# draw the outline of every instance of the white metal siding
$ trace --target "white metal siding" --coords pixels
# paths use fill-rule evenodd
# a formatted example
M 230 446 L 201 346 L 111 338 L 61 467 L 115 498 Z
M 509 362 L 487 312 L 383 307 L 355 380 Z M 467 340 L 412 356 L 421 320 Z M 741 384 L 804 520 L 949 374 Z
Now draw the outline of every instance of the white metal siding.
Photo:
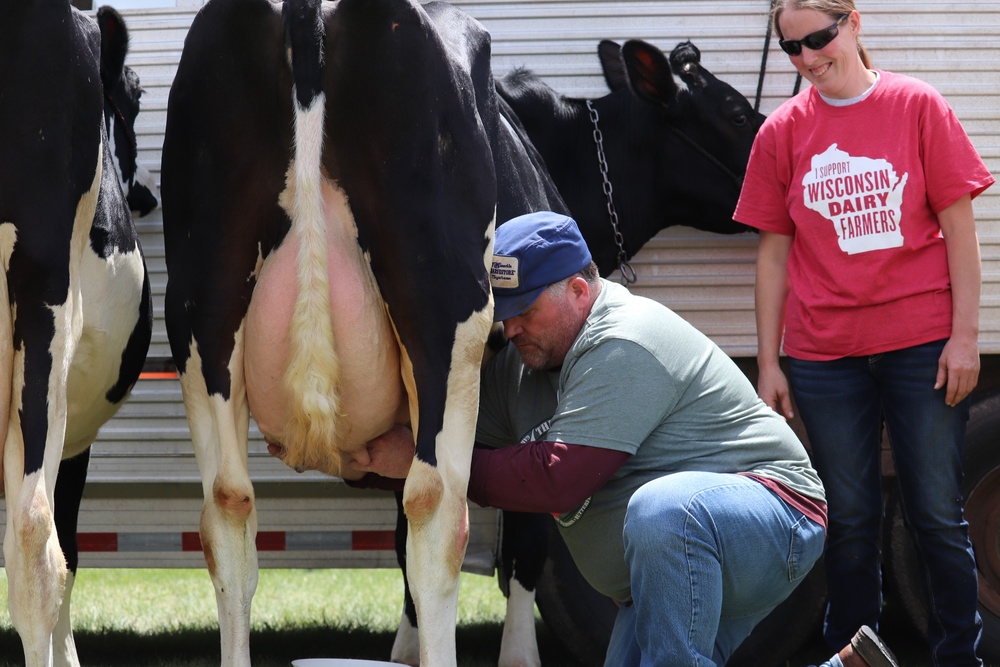
M 517 66 L 529 66 L 560 92 L 572 96 L 600 96 L 606 91 L 596 54 L 598 40 L 643 38 L 668 51 L 679 42 L 690 39 L 701 51 L 704 65 L 753 100 L 756 96 L 767 27 L 768 0 L 609 1 L 563 0 L 525 1 L 461 1 L 455 2 L 483 22 L 493 36 L 494 71 L 499 75 Z M 1000 8 L 992 2 L 929 2 L 894 0 L 861 0 L 864 40 L 877 67 L 909 74 L 930 82 L 948 98 L 991 170 L 1000 170 L 1000 74 L 995 64 L 1000 61 Z M 661 234 L 634 261 L 641 277 L 634 290 L 663 301 L 696 325 L 734 356 L 752 356 L 757 352 L 752 300 L 754 237 L 725 238 L 676 227 Z M 138 125 L 140 161 L 158 175 L 168 91 L 194 10 L 126 10 L 125 16 L 132 33 L 132 49 L 128 62 L 139 74 L 146 92 Z M 981 344 L 984 352 L 1000 353 L 1000 189 L 994 187 L 975 202 L 982 246 L 984 277 Z M 158 323 L 150 356 L 168 356 L 162 324 L 162 297 L 165 284 L 158 213 L 141 222 L 156 295 Z M 769 113 L 794 91 L 795 71 L 772 38 L 762 88 L 760 111 Z

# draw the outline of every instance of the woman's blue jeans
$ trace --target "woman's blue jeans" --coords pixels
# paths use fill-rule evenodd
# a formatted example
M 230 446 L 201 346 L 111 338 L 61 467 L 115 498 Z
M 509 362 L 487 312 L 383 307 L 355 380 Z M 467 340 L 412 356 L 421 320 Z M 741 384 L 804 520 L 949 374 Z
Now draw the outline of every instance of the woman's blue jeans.
M 740 475 L 682 471 L 648 482 L 634 493 L 628 506 L 623 536 L 632 589 L 632 602 L 620 606 L 604 666 L 609 667 L 722 666 L 755 625 L 788 596 L 823 553 L 823 528 L 787 504 L 760 483 Z
M 826 487 L 829 517 L 825 564 L 829 595 L 823 635 L 834 652 L 845 646 L 863 623 L 877 630 L 882 604 L 880 559 L 880 532 L 883 510 L 880 462 L 883 424 L 888 434 L 905 520 L 913 535 L 928 595 L 930 616 L 927 632 L 933 665 L 952 667 L 983 664 L 974 656 L 982 628 L 977 609 L 977 574 L 961 494 L 963 440 L 969 413 L 969 398 L 953 409 L 944 403 L 944 389 L 934 390 L 937 365 L 945 340 L 886 353 L 819 362 L 788 359 L 789 379 L 793 396 L 810 441 L 812 459 Z

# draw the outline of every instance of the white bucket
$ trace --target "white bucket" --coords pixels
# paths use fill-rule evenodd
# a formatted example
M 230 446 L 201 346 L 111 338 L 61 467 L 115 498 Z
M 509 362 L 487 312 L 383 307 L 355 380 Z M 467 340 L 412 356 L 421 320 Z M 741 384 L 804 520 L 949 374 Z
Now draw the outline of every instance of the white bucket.
M 398 663 L 357 659 L 312 658 L 292 660 L 292 667 L 400 667 Z

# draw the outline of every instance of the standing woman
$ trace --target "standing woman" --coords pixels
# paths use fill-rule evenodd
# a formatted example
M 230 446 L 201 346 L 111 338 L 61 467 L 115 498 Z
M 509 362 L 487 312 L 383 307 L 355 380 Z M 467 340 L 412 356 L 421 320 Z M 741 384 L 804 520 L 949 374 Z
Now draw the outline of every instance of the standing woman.
M 872 69 L 860 40 L 861 18 L 852 0 L 777 0 L 771 17 L 783 51 L 812 86 L 783 104 L 767 119 L 756 138 L 735 219 L 760 230 L 756 284 L 759 378 L 758 393 L 775 411 L 792 418 L 790 388 L 810 440 L 813 459 L 828 492 L 829 522 L 825 563 L 830 595 L 823 633 L 831 648 L 845 645 L 863 624 L 877 629 L 881 609 L 880 530 L 882 516 L 880 447 L 883 424 L 888 432 L 905 515 L 915 540 L 930 603 L 927 633 L 934 666 L 983 665 L 975 654 L 982 626 L 977 610 L 977 573 L 961 505 L 962 448 L 971 392 L 979 379 L 978 318 L 981 271 L 972 200 L 994 182 L 949 105 L 930 85 L 910 77 Z M 782 339 L 788 359 L 788 380 L 778 365 Z

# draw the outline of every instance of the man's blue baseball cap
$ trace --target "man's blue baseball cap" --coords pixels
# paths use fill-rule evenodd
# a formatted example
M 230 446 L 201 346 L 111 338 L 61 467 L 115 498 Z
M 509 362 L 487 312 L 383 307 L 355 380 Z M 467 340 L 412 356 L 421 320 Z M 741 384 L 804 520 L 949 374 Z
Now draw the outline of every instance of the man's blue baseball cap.
M 498 227 L 495 234 L 494 251 L 490 274 L 494 303 L 494 321 L 499 322 L 518 315 L 528 308 L 548 286 L 571 276 L 587 267 L 593 258 L 574 220 L 565 215 L 549 211 L 538 211 L 513 218 Z

